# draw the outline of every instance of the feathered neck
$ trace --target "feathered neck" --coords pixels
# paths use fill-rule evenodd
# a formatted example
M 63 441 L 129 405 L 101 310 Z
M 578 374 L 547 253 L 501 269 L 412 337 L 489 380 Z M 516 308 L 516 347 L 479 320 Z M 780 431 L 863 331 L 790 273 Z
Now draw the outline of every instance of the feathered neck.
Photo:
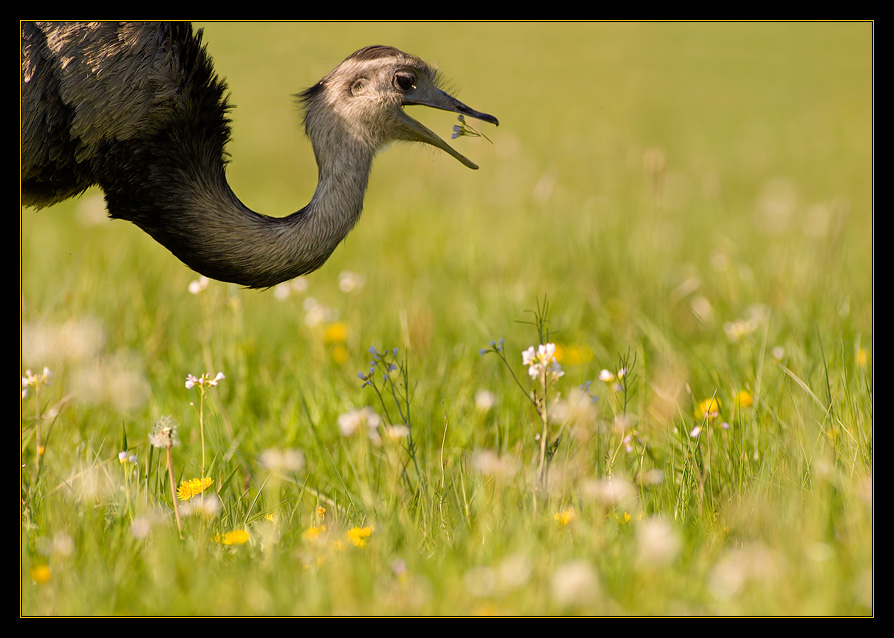
M 311 140 L 318 166 L 318 185 L 308 205 L 287 217 L 279 218 L 258 214 L 241 203 L 227 183 L 225 145 L 230 135 L 224 84 L 216 78 L 203 48 L 199 47 L 182 53 L 195 57 L 183 65 L 194 70 L 197 81 L 187 83 L 193 91 L 181 101 L 183 107 L 164 129 L 150 137 L 119 142 L 107 150 L 102 185 L 111 217 L 131 220 L 192 269 L 211 278 L 262 289 L 318 269 L 359 220 L 376 146 L 374 142 L 357 137 L 342 118 L 325 116 L 326 101 L 320 88 L 314 91 L 314 99 L 304 100 L 306 131 Z

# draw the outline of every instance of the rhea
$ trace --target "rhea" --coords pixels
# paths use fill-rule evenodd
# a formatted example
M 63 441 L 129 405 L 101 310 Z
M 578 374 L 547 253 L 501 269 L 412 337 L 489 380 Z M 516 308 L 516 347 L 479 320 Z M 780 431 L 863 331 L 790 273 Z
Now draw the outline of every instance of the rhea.
M 388 46 L 370 46 L 354 52 L 324 78 L 296 96 L 318 167 L 318 184 L 308 204 L 286 218 L 257 214 L 241 203 L 227 183 L 225 147 L 231 136 L 227 87 L 215 72 L 200 31 L 185 23 L 22 23 L 21 146 L 21 203 L 40 209 L 79 194 L 92 185 L 102 188 L 110 217 L 132 221 L 192 269 L 210 278 L 263 289 L 319 269 L 360 218 L 374 155 L 391 141 L 420 141 L 445 151 L 471 169 L 478 167 L 405 111 L 406 106 L 419 105 L 450 111 L 497 125 L 497 118 L 470 108 L 443 90 L 436 69 L 417 57 Z

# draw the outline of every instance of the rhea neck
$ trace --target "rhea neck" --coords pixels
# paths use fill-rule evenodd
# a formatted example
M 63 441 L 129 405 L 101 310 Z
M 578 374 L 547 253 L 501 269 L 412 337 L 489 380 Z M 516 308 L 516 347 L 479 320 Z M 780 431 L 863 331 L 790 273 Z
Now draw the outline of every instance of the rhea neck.
M 152 214 L 117 214 L 109 202 L 112 215 L 134 221 L 192 269 L 211 278 L 255 288 L 266 288 L 319 269 L 359 219 L 376 146 L 338 128 L 314 129 L 309 124 L 308 129 L 318 166 L 318 183 L 310 202 L 303 208 L 285 217 L 270 217 L 252 211 L 236 197 L 226 180 L 223 160 L 213 159 L 213 167 L 191 160 L 190 165 L 176 172 L 187 179 L 172 186 L 161 185 L 164 193 L 155 192 L 155 209 Z

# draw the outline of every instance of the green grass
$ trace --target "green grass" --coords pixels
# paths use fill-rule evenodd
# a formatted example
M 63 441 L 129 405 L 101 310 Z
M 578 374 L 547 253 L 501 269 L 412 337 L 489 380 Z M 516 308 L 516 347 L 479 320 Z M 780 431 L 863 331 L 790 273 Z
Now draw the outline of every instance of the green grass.
M 52 381 L 21 401 L 21 615 L 873 615 L 873 25 L 858 23 L 212 23 L 204 25 L 209 48 L 236 104 L 229 176 L 237 194 L 254 209 L 281 216 L 305 204 L 317 174 L 290 98 L 363 44 L 390 43 L 438 63 L 463 102 L 500 117 L 500 127 L 480 126 L 492 141 L 462 137 L 452 143 L 482 167 L 475 173 L 434 149 L 399 144 L 382 153 L 374 168 L 363 219 L 327 264 L 296 288 L 254 292 L 212 281 L 199 295 L 187 291 L 196 276 L 131 224 L 85 221 L 98 193 L 21 217 L 21 372 L 51 369 Z M 179 504 L 183 530 L 178 533 L 164 451 L 148 438 L 162 417 L 176 421 L 179 443 L 170 452 L 176 482 L 202 476 L 204 438 L 207 515 L 198 514 L 200 497 Z M 522 363 L 522 351 L 548 341 L 557 344 L 563 376 L 539 386 Z M 339 418 L 369 407 L 390 427 L 344 436 Z M 227 377 L 204 393 L 185 387 L 186 376 L 221 372 Z M 374 348 L 397 368 L 364 386 Z M 455 121 L 448 113 L 414 113 L 447 138 Z M 299 451 L 301 465 L 271 468 L 265 450 Z M 342 272 L 361 274 L 364 285 L 346 293 L 338 285 Z M 244 528 L 248 542 L 224 546 L 211 538 Z M 714 397 L 721 403 L 717 417 L 696 417 L 697 405 Z M 363 547 L 352 544 L 349 530 L 372 528 Z M 320 324 L 307 323 L 311 304 L 326 310 Z M 620 384 L 598 377 L 627 367 Z M 476 404 L 479 391 L 490 393 L 490 407 Z M 38 422 L 44 453 L 35 464 Z M 136 463 L 118 461 L 125 448 Z

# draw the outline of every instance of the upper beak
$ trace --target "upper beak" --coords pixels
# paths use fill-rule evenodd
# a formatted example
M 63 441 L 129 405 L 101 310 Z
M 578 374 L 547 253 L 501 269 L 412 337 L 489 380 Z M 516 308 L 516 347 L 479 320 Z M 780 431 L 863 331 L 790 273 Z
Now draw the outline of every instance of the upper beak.
M 431 85 L 426 91 L 418 91 L 404 101 L 404 105 L 421 105 L 457 113 L 497 125 L 499 124 L 498 119 L 491 115 L 472 109 L 447 93 Z M 406 140 L 424 142 L 441 149 L 451 155 L 467 167 L 473 169 L 478 169 L 478 165 L 459 153 L 432 131 L 405 113 L 401 110 L 401 117 L 405 126 Z

